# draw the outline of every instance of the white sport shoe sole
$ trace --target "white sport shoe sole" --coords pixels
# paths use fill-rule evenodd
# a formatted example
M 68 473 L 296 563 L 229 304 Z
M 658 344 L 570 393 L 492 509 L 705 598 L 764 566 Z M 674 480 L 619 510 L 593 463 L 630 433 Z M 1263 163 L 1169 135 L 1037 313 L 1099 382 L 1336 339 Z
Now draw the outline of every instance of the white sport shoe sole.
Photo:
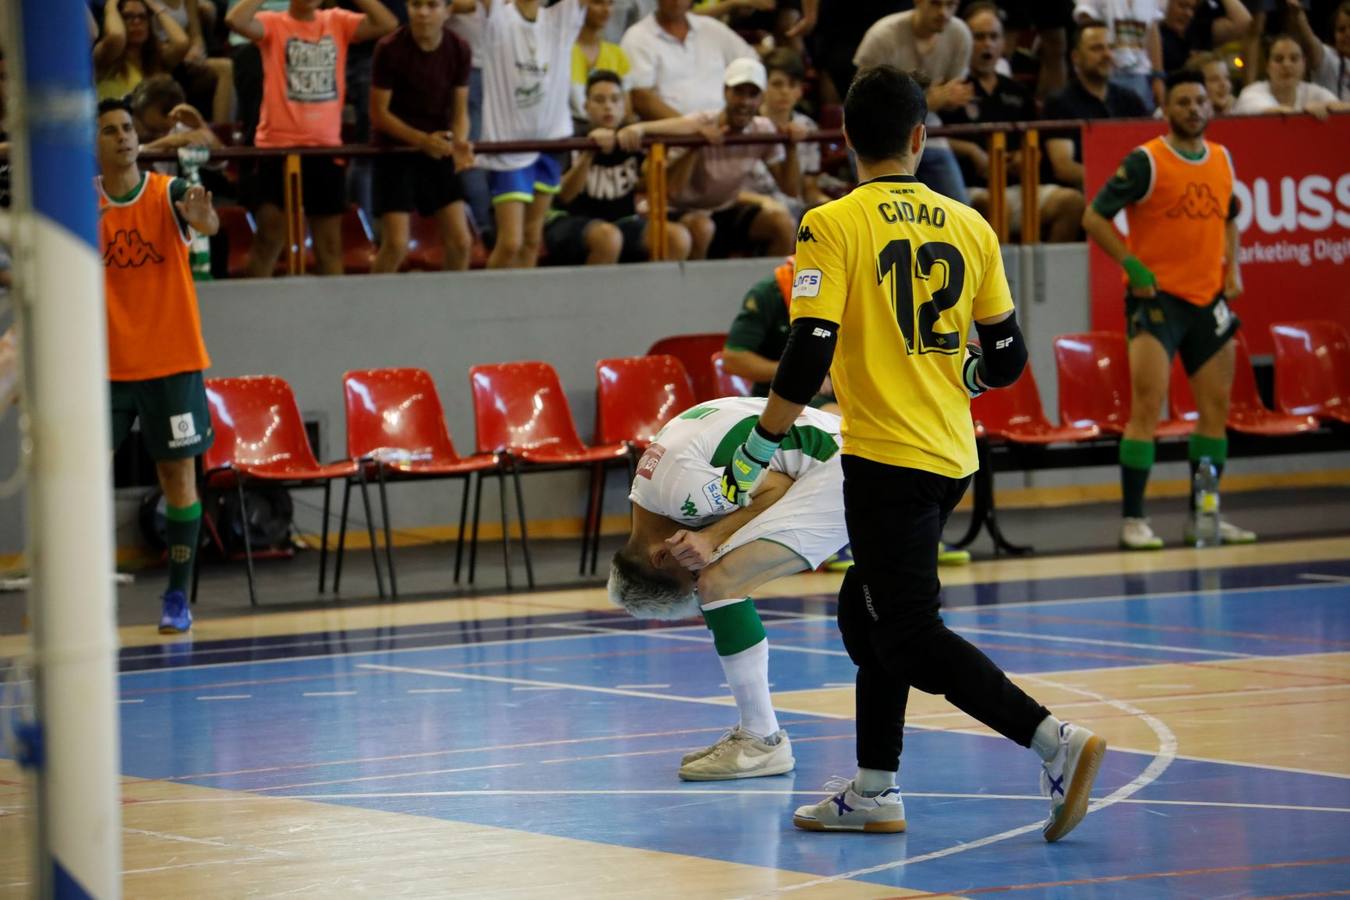
M 1072 768 L 1073 773 L 1064 802 L 1052 815 L 1043 830 L 1043 836 L 1046 842 L 1055 842 L 1062 838 L 1081 822 L 1087 812 L 1091 791 L 1107 748 L 1107 741 L 1094 733 L 1084 743 Z
M 895 795 L 896 801 L 879 805 L 879 800 L 858 795 L 849 784 L 845 789 L 818 803 L 798 807 L 793 816 L 793 825 L 804 830 L 822 832 L 900 833 L 906 831 L 907 825 L 903 803 L 896 788 L 885 793 Z M 842 782 L 835 782 L 833 786 L 842 787 Z M 848 808 L 841 812 L 839 804 Z
M 842 831 L 860 833 L 901 833 L 906 831 L 907 823 L 905 819 L 869 821 L 859 825 L 826 824 L 817 819 L 794 814 L 793 823 L 796 827 L 806 830 L 822 832 L 829 831 Z

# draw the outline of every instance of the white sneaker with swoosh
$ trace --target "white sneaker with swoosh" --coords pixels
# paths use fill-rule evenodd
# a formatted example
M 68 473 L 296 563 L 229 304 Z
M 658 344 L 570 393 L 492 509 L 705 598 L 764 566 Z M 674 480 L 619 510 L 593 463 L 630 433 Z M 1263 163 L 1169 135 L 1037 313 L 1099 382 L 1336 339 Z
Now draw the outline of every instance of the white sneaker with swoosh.
M 760 738 L 738 727 L 703 754 L 683 763 L 678 772 L 680 779 L 688 781 L 717 781 L 786 774 L 796 766 L 787 733 L 781 729 L 769 738 L 777 738 L 775 742 Z

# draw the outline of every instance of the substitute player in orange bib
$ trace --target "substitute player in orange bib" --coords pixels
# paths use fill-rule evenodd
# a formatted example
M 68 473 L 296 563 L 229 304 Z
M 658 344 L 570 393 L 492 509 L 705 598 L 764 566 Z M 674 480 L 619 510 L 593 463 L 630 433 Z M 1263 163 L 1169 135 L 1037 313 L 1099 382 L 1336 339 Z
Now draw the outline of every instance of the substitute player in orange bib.
M 201 509 L 195 482 L 194 459 L 211 446 L 213 435 L 201 371 L 211 364 L 203 341 L 189 255 L 193 232 L 211 236 L 219 227 L 209 192 L 180 179 L 138 169 L 139 143 L 128 104 L 121 100 L 104 100 L 98 107 L 97 155 L 101 174 L 96 183 L 100 210 L 100 243 L 105 271 L 113 450 L 121 444 L 138 418 L 149 454 L 155 459 L 158 478 L 166 500 L 169 583 L 162 600 L 160 633 L 183 633 L 190 629 L 192 620 L 186 595 L 200 533 Z
M 1168 76 L 1163 109 L 1170 131 L 1131 151 L 1083 215 L 1084 229 L 1124 270 L 1132 395 L 1130 419 L 1120 444 L 1123 523 L 1119 543 L 1129 550 L 1159 549 L 1164 545 L 1144 516 L 1144 493 L 1155 455 L 1154 435 L 1161 414 L 1173 355 L 1179 353 L 1195 397 L 1200 419 L 1189 443 L 1192 478 L 1202 460 L 1209 460 L 1220 475 L 1227 456 L 1226 425 L 1235 358 L 1232 338 L 1240 324 L 1228 304 L 1242 293 L 1233 163 L 1227 149 L 1202 137 L 1212 114 L 1202 73 L 1186 70 Z M 1251 543 L 1257 535 L 1221 519 L 1218 536 L 1224 543 Z M 1122 239 L 1111 219 L 1124 209 L 1130 232 Z M 1194 508 L 1184 535 L 1188 543 L 1195 543 Z

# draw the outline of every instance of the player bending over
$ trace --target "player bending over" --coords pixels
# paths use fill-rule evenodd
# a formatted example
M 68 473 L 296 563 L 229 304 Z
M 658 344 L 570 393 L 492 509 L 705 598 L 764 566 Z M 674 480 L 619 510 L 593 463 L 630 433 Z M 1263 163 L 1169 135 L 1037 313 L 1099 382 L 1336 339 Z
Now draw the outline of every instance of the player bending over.
M 721 490 L 721 472 L 754 425 L 767 400 L 760 398 L 724 398 L 695 406 L 666 424 L 641 460 L 632 488 L 633 524 L 628 542 L 613 558 L 609 580 L 610 599 L 638 618 L 678 619 L 701 613 L 713 636 L 715 647 L 740 715 L 739 724 L 710 747 L 685 755 L 678 773 L 683 780 L 708 781 L 784 774 L 796 765 L 788 738 L 775 717 L 769 690 L 767 635 L 749 595 L 760 586 L 785 575 L 812 570 L 847 542 L 842 495 L 839 417 L 807 407 L 792 425 L 769 465 L 769 473 L 754 494 L 754 506 L 739 509 Z

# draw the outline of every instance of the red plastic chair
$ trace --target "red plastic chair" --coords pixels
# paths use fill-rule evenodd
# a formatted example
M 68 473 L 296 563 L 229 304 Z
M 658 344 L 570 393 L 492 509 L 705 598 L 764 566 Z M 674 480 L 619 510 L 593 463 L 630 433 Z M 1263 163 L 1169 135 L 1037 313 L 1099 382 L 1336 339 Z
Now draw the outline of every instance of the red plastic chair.
M 729 373 L 725 370 L 724 352 L 720 350 L 711 355 L 711 361 L 713 368 L 717 397 L 736 396 L 753 396 L 754 385 L 750 380 L 742 376 Z
M 1042 445 L 1056 443 L 1089 440 L 1100 436 L 1101 430 L 1097 425 L 1077 425 L 1055 426 L 1046 417 L 1032 370 L 1029 364 L 1014 384 L 1005 388 L 989 390 L 972 402 L 972 414 L 978 427 L 989 435 L 1017 443 Z
M 292 389 L 283 379 L 275 376 L 251 376 L 205 380 L 205 388 L 216 439 L 202 457 L 204 491 L 236 490 L 243 521 L 248 522 L 245 488 L 256 483 L 291 488 L 323 488 L 324 494 L 319 583 L 320 592 L 324 591 L 331 485 L 334 480 L 359 476 L 357 463 L 349 460 L 321 465 L 312 452 Z M 249 528 L 243 528 L 251 605 L 257 605 Z M 377 584 L 383 597 L 383 585 L 376 559 Z M 368 519 L 372 546 L 374 542 L 373 522 Z
M 226 237 L 228 249 L 228 274 L 230 278 L 246 278 L 248 260 L 251 247 L 256 234 L 256 227 L 252 216 L 244 207 L 227 205 L 217 207 L 216 211 L 220 222 L 219 232 Z
M 608 465 L 631 458 L 628 446 L 620 442 L 587 447 L 579 438 L 569 406 L 555 370 L 544 362 L 529 361 L 473 366 L 470 371 L 477 436 L 477 453 L 504 453 L 514 485 L 529 587 L 534 587 L 520 479 L 521 472 L 587 469 L 590 473 L 589 499 L 584 528 L 581 564 L 584 571 L 591 533 L 598 534 L 604 491 L 604 470 Z M 474 577 L 475 553 L 470 549 L 470 581 Z M 499 476 L 500 500 L 505 504 L 504 480 Z M 506 534 L 502 541 L 506 553 Z M 476 540 L 477 520 L 473 532 Z
M 1350 337 L 1343 326 L 1331 321 L 1303 321 L 1273 324 L 1271 329 L 1275 350 L 1275 397 L 1277 407 L 1283 412 L 1296 415 L 1313 415 L 1321 419 L 1350 424 Z
M 1116 332 L 1089 332 L 1063 335 L 1053 339 L 1057 366 L 1060 421 L 1073 426 L 1097 425 L 1105 433 L 1123 434 L 1130 417 L 1131 393 L 1127 342 L 1124 334 Z M 1195 423 L 1182 420 L 1166 419 L 1159 422 L 1155 433 L 1159 438 L 1190 434 Z
M 443 407 L 433 380 L 427 371 L 413 367 L 348 371 L 343 378 L 346 418 L 348 457 L 362 464 L 366 477 L 373 476 L 379 483 L 387 563 L 391 596 L 398 597 L 395 567 L 393 558 L 389 506 L 385 486 L 387 482 L 453 479 L 463 482 L 454 572 L 455 583 L 459 583 L 467 515 L 469 491 L 474 474 L 501 468 L 498 458 L 490 453 L 462 458 L 455 449 L 444 420 Z M 348 481 L 344 494 L 334 580 L 334 591 L 339 590 L 352 481 Z
M 665 337 L 655 342 L 647 351 L 648 356 L 666 354 L 677 357 L 684 366 L 693 384 L 696 401 L 701 402 L 723 396 L 718 390 L 717 384 L 711 361 L 711 355 L 724 349 L 727 333 L 698 333 Z
M 1317 421 L 1314 416 L 1277 413 L 1266 408 L 1260 398 L 1245 341 L 1240 332 L 1234 338 L 1235 354 L 1233 382 L 1231 387 L 1229 411 L 1226 424 L 1228 428 L 1241 433 L 1269 436 L 1289 435 L 1317 429 Z M 1198 412 L 1189 380 L 1179 357 L 1174 361 L 1167 395 L 1172 418 L 1198 422 Z
M 684 366 L 672 355 L 601 359 L 597 364 L 597 409 L 595 439 L 597 444 L 628 443 L 638 455 L 649 446 L 656 434 L 674 416 L 696 404 L 692 385 Z

